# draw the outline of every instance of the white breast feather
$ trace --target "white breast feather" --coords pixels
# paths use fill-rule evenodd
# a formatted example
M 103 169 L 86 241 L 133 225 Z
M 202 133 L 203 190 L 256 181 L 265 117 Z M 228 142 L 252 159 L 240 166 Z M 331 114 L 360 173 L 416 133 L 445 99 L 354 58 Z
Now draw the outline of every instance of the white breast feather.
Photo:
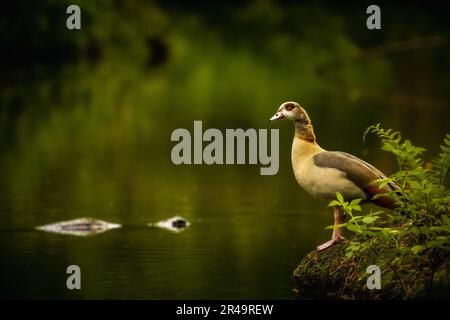
M 313 196 L 320 199 L 331 200 L 336 198 L 336 192 L 340 192 L 344 197 L 347 200 L 358 198 L 366 199 L 366 195 L 363 190 L 362 190 L 351 181 L 346 178 L 346 174 L 343 172 L 334 168 L 319 167 L 314 164 L 313 156 L 301 157 L 293 160 L 293 168 L 296 179 L 300 186 Z

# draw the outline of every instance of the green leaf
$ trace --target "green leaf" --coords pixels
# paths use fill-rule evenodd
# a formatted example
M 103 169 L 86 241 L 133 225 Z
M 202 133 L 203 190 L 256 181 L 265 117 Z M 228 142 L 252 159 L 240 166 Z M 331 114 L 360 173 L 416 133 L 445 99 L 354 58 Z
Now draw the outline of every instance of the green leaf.
M 415 189 L 420 190 L 422 186 L 421 185 L 419 182 L 411 180 L 410 182 L 409 180 L 409 184 L 411 188 Z
M 348 250 L 347 252 L 346 250 L 345 256 L 348 260 L 349 259 L 354 255 L 354 252 L 350 250 Z
M 341 193 L 337 192 L 336 191 L 336 196 L 339 202 L 342 203 L 344 202 L 344 199 Z
M 328 205 L 328 207 L 337 206 L 342 206 L 342 203 L 341 203 L 336 200 L 331 201 Z
M 347 229 L 356 233 L 361 233 L 361 228 L 355 225 L 349 224 L 347 225 Z
M 379 217 L 375 216 L 367 216 L 363 218 L 362 221 L 362 222 L 366 224 L 370 224 L 376 221 Z
M 326 229 L 338 229 L 336 228 L 346 227 L 347 223 L 343 223 L 343 224 L 334 225 L 330 225 L 325 228 Z
M 421 252 L 425 249 L 425 247 L 421 245 L 416 245 L 412 247 L 411 250 L 414 254 L 417 254 Z
M 365 141 L 368 133 L 375 132 L 377 131 L 375 130 L 379 130 L 380 124 L 379 122 L 378 124 L 369 126 L 365 131 L 363 135 L 363 144 Z
M 413 227 L 410 229 L 413 234 L 417 236 L 420 234 L 419 228 L 414 226 L 415 227 Z

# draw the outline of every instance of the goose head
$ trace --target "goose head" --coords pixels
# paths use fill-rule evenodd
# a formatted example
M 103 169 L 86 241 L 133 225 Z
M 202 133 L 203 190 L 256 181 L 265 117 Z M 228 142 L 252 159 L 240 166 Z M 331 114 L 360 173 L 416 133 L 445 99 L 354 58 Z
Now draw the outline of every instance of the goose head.
M 268 121 L 275 121 L 285 119 L 292 120 L 295 124 L 295 135 L 300 138 L 309 142 L 315 143 L 315 137 L 311 121 L 306 110 L 301 107 L 297 102 L 292 102 L 288 101 L 281 104 L 277 111 Z
M 296 122 L 296 121 L 309 122 L 310 122 L 309 117 L 306 111 L 296 102 L 285 102 L 280 105 L 280 106 L 275 114 L 271 117 L 269 121 L 275 121 L 279 120 L 286 119 Z

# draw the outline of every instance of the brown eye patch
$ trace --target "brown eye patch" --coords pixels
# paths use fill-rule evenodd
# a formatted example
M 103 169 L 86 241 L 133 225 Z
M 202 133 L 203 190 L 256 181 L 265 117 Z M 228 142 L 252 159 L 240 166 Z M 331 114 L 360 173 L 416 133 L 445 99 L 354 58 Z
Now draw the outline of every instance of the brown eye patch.
M 284 106 L 287 111 L 290 111 L 294 109 L 295 107 L 295 105 L 291 103 L 287 103 L 289 104 L 285 104 L 285 106 Z

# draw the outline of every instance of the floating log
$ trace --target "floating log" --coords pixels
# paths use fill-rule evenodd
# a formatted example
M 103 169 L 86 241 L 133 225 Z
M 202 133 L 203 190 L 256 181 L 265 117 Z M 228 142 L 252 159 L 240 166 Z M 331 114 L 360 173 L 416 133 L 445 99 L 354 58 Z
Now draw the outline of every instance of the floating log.
M 36 229 L 41 231 L 50 232 L 61 234 L 73 235 L 78 236 L 89 236 L 98 234 L 113 229 L 120 228 L 121 225 L 91 218 L 78 218 L 80 219 L 69 220 L 41 226 L 36 227 Z

